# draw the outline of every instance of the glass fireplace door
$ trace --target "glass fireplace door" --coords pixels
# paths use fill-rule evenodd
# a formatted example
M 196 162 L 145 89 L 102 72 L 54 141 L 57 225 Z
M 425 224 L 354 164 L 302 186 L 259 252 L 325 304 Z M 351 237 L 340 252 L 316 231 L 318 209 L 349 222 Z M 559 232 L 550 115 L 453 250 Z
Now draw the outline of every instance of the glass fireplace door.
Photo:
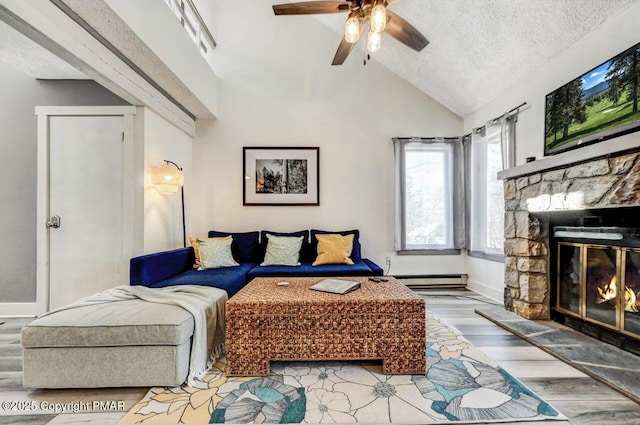
M 558 291 L 557 298 L 558 308 L 567 312 L 579 316 L 581 315 L 581 299 L 582 263 L 582 244 L 560 243 L 558 246 Z
M 620 285 L 618 273 L 618 267 L 621 262 L 621 252 L 619 248 L 592 246 L 587 244 L 585 282 L 585 318 L 610 327 L 619 328 L 619 299 Z
M 625 287 L 624 302 L 623 331 L 637 335 L 640 335 L 640 251 L 629 249 L 625 251 L 624 283 Z

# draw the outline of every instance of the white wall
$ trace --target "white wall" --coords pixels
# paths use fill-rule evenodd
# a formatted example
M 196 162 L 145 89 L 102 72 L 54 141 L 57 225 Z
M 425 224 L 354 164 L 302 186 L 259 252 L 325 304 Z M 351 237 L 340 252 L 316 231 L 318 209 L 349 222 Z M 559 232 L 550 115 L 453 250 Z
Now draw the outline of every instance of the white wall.
M 182 247 L 183 243 L 181 200 L 180 192 L 170 195 L 159 193 L 151 183 L 149 174 L 152 168 L 163 165 L 165 160 L 173 161 L 182 168 L 185 175 L 185 211 L 187 226 L 189 222 L 191 177 L 191 138 L 148 108 L 138 108 L 138 114 L 143 113 L 144 149 L 144 254 Z M 189 234 L 189 227 L 187 227 L 187 238 Z
M 547 94 L 637 43 L 640 42 L 640 3 L 635 3 L 620 14 L 609 19 L 571 47 L 552 59 L 483 107 L 464 119 L 464 130 L 466 134 L 476 127 L 484 125 L 486 121 L 497 116 L 526 101 L 528 107 L 519 114 L 517 126 L 516 164 L 524 164 L 526 157 L 533 156 L 541 159 L 544 149 L 544 110 L 545 98 Z M 504 264 L 468 257 L 467 263 L 470 281 L 469 287 L 493 297 L 503 292 L 504 280 Z
M 504 290 L 504 262 L 491 261 L 468 256 L 466 258 L 466 267 L 468 275 L 467 288 L 476 292 L 480 293 L 501 303 L 503 302 Z
M 217 120 L 198 121 L 193 147 L 193 231 L 201 236 L 211 229 L 234 231 L 264 229 L 290 231 L 312 228 L 341 230 L 355 228 L 361 229 L 364 256 L 384 265 L 384 256 L 393 254 L 393 152 L 391 138 L 397 136 L 459 136 L 462 132 L 462 119 L 373 61 L 362 66 L 363 52 L 355 50 L 343 66 L 333 68 L 330 64 L 340 40 L 339 36 L 309 16 L 275 17 L 270 7 L 256 8 L 254 0 L 219 1 L 216 35 L 219 45 L 214 52 L 219 92 L 219 115 Z M 320 207 L 242 206 L 242 146 L 320 146 Z M 464 256 L 417 257 L 393 258 L 392 273 L 464 273 Z M 386 37 L 384 48 L 407 48 Z M 255 32 L 259 20 L 262 32 Z

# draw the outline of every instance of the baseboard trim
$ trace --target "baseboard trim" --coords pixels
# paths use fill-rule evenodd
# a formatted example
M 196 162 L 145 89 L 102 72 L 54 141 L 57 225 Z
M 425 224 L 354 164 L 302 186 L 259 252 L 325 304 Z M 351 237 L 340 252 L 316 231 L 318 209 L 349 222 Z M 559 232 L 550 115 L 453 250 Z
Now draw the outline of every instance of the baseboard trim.
M 444 288 L 453 289 L 462 289 L 466 287 L 468 278 L 466 274 L 451 275 L 394 275 L 392 276 L 399 280 L 411 289 L 440 289 Z
M 36 317 L 38 313 L 38 304 L 34 302 L 32 303 L 0 303 L 0 318 L 9 318 L 32 317 Z
M 485 296 L 497 302 L 501 305 L 504 303 L 504 293 L 500 290 L 477 281 L 472 280 L 468 280 L 467 285 L 467 289 Z

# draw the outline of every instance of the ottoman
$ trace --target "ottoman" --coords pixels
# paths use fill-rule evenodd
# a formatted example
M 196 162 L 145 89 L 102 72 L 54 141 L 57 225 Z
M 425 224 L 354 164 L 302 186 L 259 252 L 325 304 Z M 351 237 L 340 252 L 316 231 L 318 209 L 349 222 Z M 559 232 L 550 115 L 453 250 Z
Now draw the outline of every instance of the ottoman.
M 188 376 L 192 335 L 194 330 L 194 319 L 188 311 L 178 306 L 133 299 L 129 300 L 80 307 L 61 311 L 36 319 L 22 329 L 21 339 L 23 350 L 23 384 L 25 388 L 85 388 L 175 386 L 181 385 Z M 212 291 L 212 304 L 221 291 L 211 287 Z
M 392 277 L 388 276 L 388 282 L 372 282 L 366 277 L 339 277 L 335 279 L 355 281 L 361 284 L 361 288 L 343 295 L 316 291 L 308 288 L 324 278 L 288 278 L 285 286 L 277 285 L 283 278 L 255 278 L 226 303 L 227 366 L 226 371 L 229 376 L 264 376 L 270 374 L 270 361 L 349 360 L 382 360 L 384 374 L 424 374 L 426 370 L 426 337 L 425 300 Z

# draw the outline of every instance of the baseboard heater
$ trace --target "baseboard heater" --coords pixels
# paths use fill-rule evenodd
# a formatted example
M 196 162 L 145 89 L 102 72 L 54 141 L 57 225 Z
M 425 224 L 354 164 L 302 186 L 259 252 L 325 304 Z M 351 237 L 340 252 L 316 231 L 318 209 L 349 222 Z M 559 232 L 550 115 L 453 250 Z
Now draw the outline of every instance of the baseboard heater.
M 468 275 L 464 274 L 444 274 L 440 275 L 392 275 L 411 289 L 461 289 L 466 287 Z

